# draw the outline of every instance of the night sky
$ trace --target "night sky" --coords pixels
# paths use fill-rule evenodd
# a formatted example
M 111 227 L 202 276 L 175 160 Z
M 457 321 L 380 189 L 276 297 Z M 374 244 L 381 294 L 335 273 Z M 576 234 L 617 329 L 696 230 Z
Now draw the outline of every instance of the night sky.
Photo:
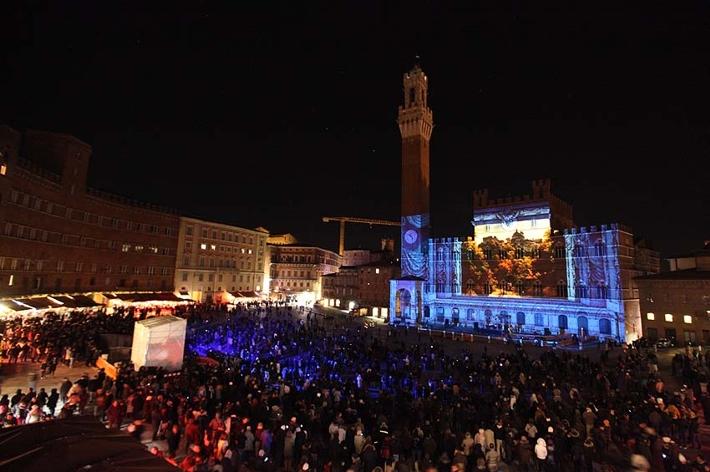
M 298 2 L 238 1 L 218 2 L 77 2 L 1 2 L 0 121 L 19 129 L 45 129 L 73 134 L 94 146 L 89 182 L 95 187 L 179 209 L 186 214 L 249 227 L 264 226 L 275 232 L 291 232 L 304 242 L 337 248 L 337 225 L 319 222 L 323 214 L 399 219 L 400 138 L 396 123 L 403 74 L 418 61 L 428 76 L 435 123 L 431 146 L 432 218 L 435 236 L 471 234 L 472 189 L 487 188 L 493 197 L 530 193 L 529 180 L 550 176 L 554 192 L 573 204 L 578 225 L 624 222 L 666 255 L 695 250 L 710 236 L 708 157 L 710 149 L 710 5 L 705 2 L 529 2 L 492 0 L 460 3 L 402 1 Z M 349 247 L 370 246 L 394 229 L 350 226 Z

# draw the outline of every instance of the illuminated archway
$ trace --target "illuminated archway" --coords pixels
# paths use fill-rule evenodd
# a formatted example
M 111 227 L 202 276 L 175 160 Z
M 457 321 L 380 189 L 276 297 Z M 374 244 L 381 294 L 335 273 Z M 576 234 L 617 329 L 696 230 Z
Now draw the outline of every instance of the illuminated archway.
M 395 302 L 395 313 L 396 317 L 401 318 L 409 318 L 411 314 L 411 293 L 406 289 L 402 288 L 397 291 Z

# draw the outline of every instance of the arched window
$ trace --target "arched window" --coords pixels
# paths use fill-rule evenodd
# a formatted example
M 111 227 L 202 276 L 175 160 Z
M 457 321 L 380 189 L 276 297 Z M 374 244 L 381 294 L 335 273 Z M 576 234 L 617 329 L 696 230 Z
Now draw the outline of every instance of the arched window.
M 609 335 L 611 335 L 611 323 L 609 319 L 603 318 L 599 320 L 599 330 L 600 334 Z
M 452 322 L 454 323 L 458 323 L 459 321 L 459 308 L 457 307 L 453 307 L 452 312 Z
M 516 324 L 520 326 L 524 325 L 526 324 L 526 320 L 525 313 L 523 312 L 517 312 L 516 315 Z
M 484 313 L 484 316 L 486 325 L 490 325 L 492 321 L 492 312 L 490 309 L 486 309 Z
M 558 327 L 561 329 L 567 329 L 568 325 L 568 320 L 566 315 L 559 315 L 558 318 Z
M 403 317 L 408 318 L 411 310 L 411 294 L 408 290 L 403 288 L 398 290 L 396 294 L 395 303 L 395 313 L 396 317 Z M 336 306 L 339 306 L 340 299 L 336 301 Z
M 468 293 L 470 293 L 474 291 L 474 283 L 473 279 L 468 279 L 466 282 L 466 289 Z
M 535 313 L 534 316 L 534 321 L 536 326 L 543 326 L 544 324 L 544 318 L 542 313 Z
M 581 335 L 588 335 L 589 333 L 588 322 L 588 318 L 585 316 L 579 316 L 578 314 L 577 320 L 578 330 L 578 334 Z
M 467 309 L 467 320 L 470 321 L 474 321 L 475 319 L 475 310 L 473 309 Z

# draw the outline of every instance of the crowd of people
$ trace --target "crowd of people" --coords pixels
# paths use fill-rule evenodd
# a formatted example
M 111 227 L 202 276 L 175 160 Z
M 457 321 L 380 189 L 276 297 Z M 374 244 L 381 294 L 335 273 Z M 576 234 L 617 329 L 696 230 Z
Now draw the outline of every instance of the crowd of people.
M 428 336 L 406 340 L 395 329 L 373 336 L 373 330 L 355 326 L 334 330 L 321 318 L 296 308 L 256 305 L 216 313 L 200 308 L 181 314 L 189 318 L 185 363 L 180 373 L 122 368 L 114 381 L 102 371 L 73 382 L 65 380 L 58 390 L 1 397 L 0 409 L 22 422 L 34 422 L 35 410 L 60 417 L 81 413 L 95 415 L 110 428 L 123 428 L 136 437 L 152 438 L 151 451 L 186 471 L 403 472 L 655 470 L 660 471 L 710 471 L 699 453 L 691 459 L 689 451 L 700 450 L 699 407 L 710 419 L 710 402 L 704 384 L 710 357 L 688 352 L 678 372 L 686 386 L 668 391 L 658 372 L 658 360 L 654 352 L 632 346 L 592 359 L 584 353 L 536 349 L 534 355 L 517 345 L 495 355 L 469 344 L 435 341 Z M 10 346 L 30 344 L 26 357 L 42 363 L 49 353 L 61 360 L 67 348 L 87 362 L 94 358 L 95 335 L 107 329 L 130 332 L 134 316 L 126 313 L 118 315 L 99 314 L 91 318 L 46 319 L 36 325 L 12 327 Z

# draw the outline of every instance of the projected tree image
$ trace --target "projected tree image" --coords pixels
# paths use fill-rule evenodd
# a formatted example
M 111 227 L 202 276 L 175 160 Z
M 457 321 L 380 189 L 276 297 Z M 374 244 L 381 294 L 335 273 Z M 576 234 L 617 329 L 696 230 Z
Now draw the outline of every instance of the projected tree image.
M 518 296 L 542 295 L 542 286 L 541 281 L 551 270 L 552 255 L 551 250 L 552 246 L 548 231 L 542 240 L 527 240 L 523 232 L 517 231 L 510 238 L 501 240 L 494 236 L 486 237 L 478 245 L 473 241 L 465 241 L 463 251 L 467 282 L 462 292 L 471 295 Z

